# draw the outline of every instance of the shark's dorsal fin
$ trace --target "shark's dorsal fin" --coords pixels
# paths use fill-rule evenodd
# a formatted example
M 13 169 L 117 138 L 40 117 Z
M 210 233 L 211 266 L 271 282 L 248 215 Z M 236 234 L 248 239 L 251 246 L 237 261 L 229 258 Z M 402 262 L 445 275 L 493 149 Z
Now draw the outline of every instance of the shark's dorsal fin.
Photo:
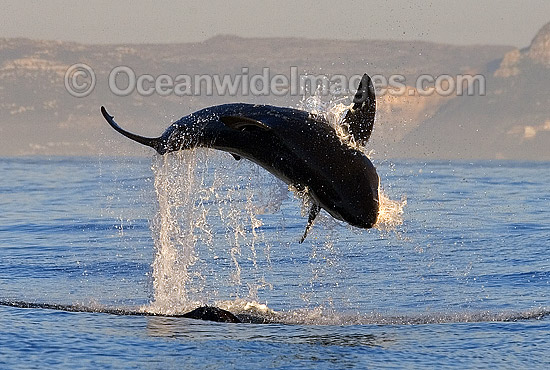
M 271 129 L 270 127 L 263 123 L 257 120 L 242 116 L 221 116 L 220 121 L 226 125 L 226 126 L 236 130 L 244 131 L 249 130 L 264 130 L 266 131 Z
M 307 236 L 308 233 L 312 226 L 315 219 L 319 213 L 321 208 L 320 207 L 320 206 L 314 203 L 312 203 L 311 208 L 310 206 L 308 221 L 303 235 L 299 243 L 303 243 L 303 242 Z

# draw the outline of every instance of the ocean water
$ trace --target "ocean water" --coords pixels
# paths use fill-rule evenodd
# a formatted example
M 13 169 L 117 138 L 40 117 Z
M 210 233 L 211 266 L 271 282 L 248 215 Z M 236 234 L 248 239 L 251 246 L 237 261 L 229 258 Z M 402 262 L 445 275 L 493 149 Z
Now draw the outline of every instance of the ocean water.
M 236 162 L 226 153 L 198 150 L 164 157 L 140 158 L 0 158 L 0 369 L 59 368 L 451 368 L 547 368 L 550 363 L 550 164 L 530 162 L 378 160 L 374 157 L 389 208 L 386 222 L 375 230 L 354 229 L 322 213 L 303 245 L 298 243 L 307 221 L 300 198 L 262 169 L 244 160 Z M 266 319 L 266 324 L 208 322 L 170 316 L 207 304 Z M 11 307 L 10 302 L 78 306 L 92 312 L 69 312 L 57 309 Z M 161 316 L 114 315 L 112 309 L 135 311 Z

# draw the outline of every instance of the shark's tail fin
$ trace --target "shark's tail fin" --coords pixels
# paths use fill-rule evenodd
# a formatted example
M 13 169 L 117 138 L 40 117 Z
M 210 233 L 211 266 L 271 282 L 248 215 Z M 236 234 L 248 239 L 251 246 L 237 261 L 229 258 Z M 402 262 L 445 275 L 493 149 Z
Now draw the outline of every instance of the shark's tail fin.
M 113 120 L 114 116 L 112 116 L 106 111 L 105 107 L 101 106 L 101 111 L 104 117 L 109 124 L 113 128 L 118 132 L 127 137 L 137 142 L 147 146 L 151 147 L 156 150 L 160 154 L 166 154 L 166 149 L 161 137 L 153 138 L 149 138 L 137 135 L 127 131 L 123 129 Z
M 368 141 L 371 135 L 373 129 L 376 110 L 375 90 L 371 78 L 365 73 L 362 78 L 357 91 L 354 97 L 353 105 L 346 114 L 344 118 L 343 123 L 347 124 L 349 132 L 354 138 L 357 143 L 364 146 Z

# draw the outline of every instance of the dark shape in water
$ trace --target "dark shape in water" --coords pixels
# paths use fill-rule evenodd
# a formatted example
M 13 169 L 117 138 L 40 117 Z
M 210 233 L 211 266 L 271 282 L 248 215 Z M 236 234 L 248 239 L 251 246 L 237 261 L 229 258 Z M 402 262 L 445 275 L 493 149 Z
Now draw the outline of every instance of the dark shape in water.
M 69 305 L 42 303 L 18 301 L 0 301 L 0 306 L 7 306 L 21 308 L 48 309 L 53 310 L 71 312 L 77 312 L 100 313 L 110 314 L 122 316 L 156 316 L 179 317 L 208 321 L 234 323 L 239 323 L 242 321 L 230 312 L 213 306 L 202 306 L 183 314 L 165 315 L 141 311 L 129 310 L 121 308 L 93 307 L 78 305 Z
M 286 183 L 307 194 L 311 199 L 311 208 L 306 229 L 300 243 L 304 240 L 320 209 L 324 209 L 333 217 L 360 228 L 370 228 L 376 223 L 379 210 L 379 178 L 372 163 L 363 152 L 344 143 L 323 116 L 309 113 L 301 110 L 265 105 L 235 103 L 209 107 L 183 117 L 168 127 L 161 137 L 147 138 L 129 132 L 121 128 L 103 106 L 101 111 L 105 119 L 116 131 L 133 140 L 153 148 L 160 154 L 197 147 L 207 147 L 229 152 L 235 159 L 246 158 L 261 166 Z M 374 88 L 370 77 L 365 74 L 360 83 L 352 107 L 346 114 L 343 121 L 356 142 L 362 145 L 366 144 L 372 132 L 376 108 Z
M 195 309 L 181 316 L 188 318 L 219 322 L 238 323 L 242 322 L 237 317 L 230 312 L 213 306 L 203 306 Z

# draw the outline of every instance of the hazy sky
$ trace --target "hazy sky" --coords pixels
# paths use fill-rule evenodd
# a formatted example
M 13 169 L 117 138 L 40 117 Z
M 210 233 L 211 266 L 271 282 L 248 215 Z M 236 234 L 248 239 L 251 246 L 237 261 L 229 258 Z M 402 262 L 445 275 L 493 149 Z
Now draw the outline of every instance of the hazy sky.
M 345 39 L 397 39 L 402 40 L 417 39 L 458 44 L 499 44 L 519 46 L 527 46 L 539 28 L 550 21 L 550 0 L 448 0 L 426 1 L 392 0 L 362 1 L 272 1 L 250 0 L 158 1 L 136 0 L 131 1 L 81 0 L 64 1 L 60 0 L 35 1 L 29 0 L 0 0 L 0 37 L 21 37 L 66 40 L 88 43 L 125 43 L 190 42 L 201 41 L 219 34 L 233 34 L 246 37 L 295 37 Z

